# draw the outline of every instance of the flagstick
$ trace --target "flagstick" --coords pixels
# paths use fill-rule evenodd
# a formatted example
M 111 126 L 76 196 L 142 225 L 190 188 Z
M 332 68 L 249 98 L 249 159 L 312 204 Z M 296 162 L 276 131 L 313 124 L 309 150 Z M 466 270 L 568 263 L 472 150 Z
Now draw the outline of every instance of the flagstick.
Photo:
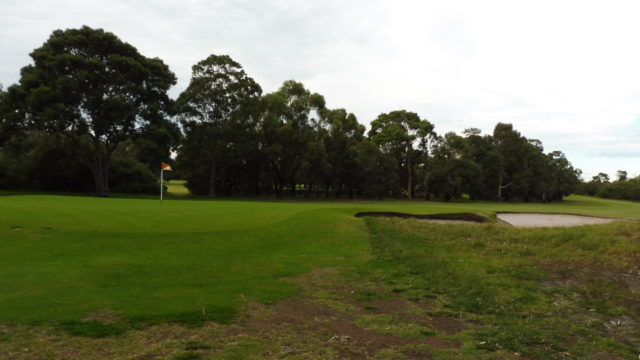
M 162 208 L 163 194 L 163 169 L 161 169 L 161 174 L 160 191 L 160 198 L 161 206 Z

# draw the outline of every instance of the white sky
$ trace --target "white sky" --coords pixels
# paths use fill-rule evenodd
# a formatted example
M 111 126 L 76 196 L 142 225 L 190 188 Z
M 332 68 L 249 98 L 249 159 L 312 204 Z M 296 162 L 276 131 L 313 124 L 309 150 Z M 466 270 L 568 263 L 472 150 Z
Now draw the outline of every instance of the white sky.
M 584 171 L 586 179 L 603 170 L 614 177 L 616 170 L 625 170 L 634 176 L 640 174 L 640 49 L 638 45 L 640 1 L 576 1 L 560 0 L 450 1 L 310 0 L 304 1 L 138 0 L 1 0 L 0 8 L 0 82 L 6 87 L 18 81 L 20 68 L 30 62 L 29 53 L 45 41 L 53 30 L 89 26 L 108 30 L 138 48 L 143 55 L 162 58 L 178 76 L 178 83 L 170 93 L 175 97 L 188 85 L 191 65 L 213 53 L 231 55 L 268 92 L 275 91 L 284 80 L 293 79 L 303 82 L 310 90 L 324 95 L 330 108 L 344 107 L 366 125 L 380 113 L 400 109 L 412 110 L 433 123 L 439 133 L 477 127 L 489 134 L 497 122 L 510 122 L 527 137 L 542 140 L 546 151 L 562 150 L 573 164 Z

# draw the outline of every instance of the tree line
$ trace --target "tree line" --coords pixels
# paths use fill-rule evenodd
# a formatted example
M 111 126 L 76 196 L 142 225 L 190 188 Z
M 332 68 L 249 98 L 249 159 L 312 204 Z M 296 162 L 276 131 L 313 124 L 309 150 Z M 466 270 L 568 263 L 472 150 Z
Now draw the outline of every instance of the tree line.
M 596 196 L 605 198 L 627 200 L 640 201 L 640 175 L 634 178 L 630 178 L 627 171 L 621 170 L 617 171 L 617 176 L 616 180 L 611 180 L 608 174 L 602 172 L 595 176 L 588 182 L 582 182 L 577 188 L 576 193 L 592 196 Z
M 459 135 L 452 132 L 437 134 L 433 123 L 413 112 L 401 110 L 380 114 L 367 130 L 348 110 L 328 108 L 323 96 L 310 91 L 300 82 L 286 80 L 276 92 L 264 94 L 259 84 L 246 73 L 241 65 L 226 55 L 212 55 L 194 65 L 189 86 L 174 101 L 166 93 L 176 82 L 176 77 L 161 59 L 144 57 L 132 46 L 106 31 L 85 26 L 79 29 L 56 30 L 43 45 L 30 53 L 33 63 L 22 68 L 20 82 L 0 91 L 0 188 L 78 191 L 93 191 L 100 197 L 112 192 L 152 193 L 157 191 L 159 163 L 177 154 L 172 164 L 191 192 L 197 195 L 358 198 L 378 198 L 399 197 L 450 200 L 467 196 L 471 199 L 521 201 L 555 201 L 573 192 L 579 184 L 580 171 L 572 166 L 561 151 L 545 153 L 541 141 L 526 138 L 509 124 L 498 123 L 490 135 L 471 127 Z

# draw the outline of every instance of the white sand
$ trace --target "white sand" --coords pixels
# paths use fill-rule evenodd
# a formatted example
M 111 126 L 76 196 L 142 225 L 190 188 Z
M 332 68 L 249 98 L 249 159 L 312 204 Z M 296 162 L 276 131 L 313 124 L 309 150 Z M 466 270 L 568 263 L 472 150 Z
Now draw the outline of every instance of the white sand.
M 602 224 L 617 221 L 617 219 L 602 218 L 585 216 L 561 214 L 520 213 L 501 213 L 496 215 L 499 219 L 517 227 L 566 227 L 586 225 L 597 224 Z

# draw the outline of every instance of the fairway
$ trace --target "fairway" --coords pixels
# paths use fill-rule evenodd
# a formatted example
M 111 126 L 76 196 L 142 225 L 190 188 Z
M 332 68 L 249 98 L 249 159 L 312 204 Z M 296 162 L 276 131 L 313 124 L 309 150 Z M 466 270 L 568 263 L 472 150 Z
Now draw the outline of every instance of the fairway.
M 496 212 L 533 212 L 566 213 L 632 219 L 640 218 L 640 204 L 575 196 L 557 204 L 529 204 L 474 202 L 451 203 L 391 201 L 324 202 L 203 200 L 173 199 L 165 201 L 161 208 L 159 201 L 150 199 L 103 198 L 39 195 L 0 196 L 0 322 L 19 324 L 73 324 L 105 311 L 115 314 L 127 326 L 166 323 L 198 325 L 210 320 L 220 323 L 232 323 L 240 314 L 243 305 L 252 302 L 273 304 L 301 291 L 299 284 L 285 280 L 322 268 L 358 269 L 370 260 L 378 242 L 396 237 L 385 224 L 396 226 L 406 220 L 371 220 L 353 217 L 357 212 L 370 211 L 402 212 L 415 214 L 478 213 L 491 219 Z M 455 229 L 443 236 L 454 236 L 456 225 L 429 225 L 441 229 Z M 555 232 L 542 232 L 535 236 L 554 237 Z M 478 231 L 473 226 L 461 225 L 467 231 Z M 409 224 L 419 224 L 420 220 L 410 220 Z M 574 234 L 588 233 L 590 228 Z

